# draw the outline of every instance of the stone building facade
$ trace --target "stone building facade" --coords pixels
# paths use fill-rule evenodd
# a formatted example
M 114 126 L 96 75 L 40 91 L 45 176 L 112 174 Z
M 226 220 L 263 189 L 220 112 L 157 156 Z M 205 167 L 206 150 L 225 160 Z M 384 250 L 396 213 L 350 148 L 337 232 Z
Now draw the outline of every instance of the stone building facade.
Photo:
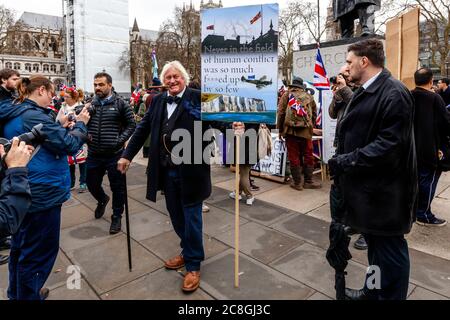
M 24 12 L 17 22 L 15 26 L 8 31 L 7 42 L 7 47 L 4 54 L 0 55 L 0 68 L 12 68 L 18 70 L 22 76 L 30 77 L 33 74 L 42 74 L 46 76 L 56 84 L 63 83 L 67 77 L 67 71 L 64 52 L 63 20 L 61 17 L 39 14 L 28 12 Z

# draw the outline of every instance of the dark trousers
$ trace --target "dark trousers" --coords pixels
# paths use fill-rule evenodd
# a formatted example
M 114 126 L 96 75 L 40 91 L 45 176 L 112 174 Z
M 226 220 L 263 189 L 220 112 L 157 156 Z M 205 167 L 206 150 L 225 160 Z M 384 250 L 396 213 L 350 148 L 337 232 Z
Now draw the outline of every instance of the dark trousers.
M 61 205 L 54 208 L 39 212 L 29 213 L 26 216 L 18 232 L 12 238 L 12 244 L 9 263 L 9 279 L 8 298 L 11 300 L 41 300 L 39 292 L 47 280 L 51 272 L 57 257 L 59 250 L 60 227 L 61 215 Z
M 286 144 L 288 152 L 288 155 L 291 167 L 305 166 L 306 167 L 314 167 L 313 145 L 311 140 L 295 136 L 287 135 L 286 140 Z
M 108 158 L 104 158 L 89 156 L 87 160 L 87 184 L 89 191 L 92 195 L 99 203 L 103 203 L 107 196 L 102 187 L 103 178 L 106 172 L 107 173 L 112 193 L 112 197 L 113 217 L 121 218 L 124 211 L 125 199 L 125 181 L 124 177 L 117 169 L 117 163 L 121 156 L 120 152 L 119 154 Z
M 442 171 L 435 169 L 434 170 L 430 169 L 423 168 L 419 168 L 419 187 L 418 204 L 416 218 L 430 222 L 436 217 L 431 211 L 431 204 L 434 198 L 438 182 L 441 175 Z
M 381 272 L 381 288 L 370 290 L 367 285 L 368 279 L 372 275 L 368 274 L 364 290 L 373 300 L 406 300 L 408 292 L 410 269 L 410 262 L 407 242 L 403 236 L 396 236 L 388 237 L 363 234 L 368 245 L 368 258 L 369 266 L 378 266 Z
M 80 185 L 86 184 L 87 176 L 87 164 L 85 163 L 80 163 L 82 164 L 78 164 L 80 174 L 80 178 L 79 181 Z M 74 187 L 76 182 L 76 165 L 72 165 L 70 166 L 71 182 L 71 187 Z
M 181 255 L 184 257 L 187 272 L 200 271 L 200 266 L 205 257 L 203 243 L 203 236 L 202 203 L 191 205 L 184 205 L 182 199 L 180 175 L 178 169 L 168 169 L 164 174 L 164 189 L 166 201 L 166 205 L 175 231 L 181 241 L 180 245 L 182 249 Z

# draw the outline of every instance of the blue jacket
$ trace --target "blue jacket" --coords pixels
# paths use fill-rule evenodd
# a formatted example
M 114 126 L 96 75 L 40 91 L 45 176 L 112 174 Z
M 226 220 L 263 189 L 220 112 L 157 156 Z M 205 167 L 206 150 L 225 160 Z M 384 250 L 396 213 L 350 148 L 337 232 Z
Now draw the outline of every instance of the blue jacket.
M 31 194 L 27 175 L 28 171 L 27 168 L 14 168 L 6 171 L 5 177 L 2 181 L 1 185 L 0 204 L 0 238 L 8 235 L 15 234 L 18 230 L 31 204 Z
M 83 122 L 77 122 L 72 131 L 62 128 L 60 124 L 55 122 L 50 109 L 44 109 L 31 100 L 26 100 L 20 104 L 2 104 L 0 108 L 0 123 L 3 129 L 3 134 L 5 138 L 10 139 L 30 131 L 35 126 L 42 123 L 44 125 L 42 131 L 45 136 L 45 140 L 28 165 L 29 173 L 29 179 L 32 197 L 32 203 L 29 212 L 37 212 L 52 208 L 61 205 L 70 198 L 70 173 L 67 159 L 67 155 L 75 155 L 86 141 L 82 138 L 72 134 L 76 133 L 80 133 L 87 136 L 87 129 Z

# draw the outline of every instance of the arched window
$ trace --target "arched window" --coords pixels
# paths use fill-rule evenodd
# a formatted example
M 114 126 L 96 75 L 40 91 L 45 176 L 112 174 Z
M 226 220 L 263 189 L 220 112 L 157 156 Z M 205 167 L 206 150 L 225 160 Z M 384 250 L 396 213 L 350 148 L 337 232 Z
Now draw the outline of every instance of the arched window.
M 33 71 L 35 72 L 39 72 L 39 64 L 33 64 Z
M 7 62 L 5 65 L 6 68 L 8 69 L 12 69 L 13 67 L 12 63 L 11 62 Z
M 44 64 L 43 67 L 43 72 L 49 72 L 49 65 L 48 64 Z
M 50 68 L 51 72 L 56 73 L 56 69 L 57 69 L 56 65 L 51 65 Z
M 62 65 L 60 67 L 60 73 L 64 73 L 65 71 L 65 67 L 66 66 Z
M 32 65 L 30 63 L 26 63 L 25 66 L 25 70 L 29 72 L 31 72 L 32 68 Z
M 17 70 L 21 70 L 21 64 L 19 63 L 14 63 L 14 69 Z

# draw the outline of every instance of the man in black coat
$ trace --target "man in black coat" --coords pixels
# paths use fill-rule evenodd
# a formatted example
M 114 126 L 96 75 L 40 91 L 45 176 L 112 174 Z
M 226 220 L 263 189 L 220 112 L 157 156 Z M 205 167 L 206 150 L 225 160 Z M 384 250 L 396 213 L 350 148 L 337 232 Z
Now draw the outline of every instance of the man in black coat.
M 167 63 L 161 72 L 161 81 L 169 88 L 167 93 L 163 93 L 153 98 L 150 108 L 138 126 L 128 146 L 118 164 L 118 168 L 123 174 L 127 170 L 132 160 L 142 147 L 150 134 L 151 139 L 149 153 L 148 180 L 147 199 L 155 203 L 157 191 L 163 190 L 165 195 L 167 208 L 175 231 L 181 240 L 182 254 L 164 263 L 167 269 L 176 270 L 185 266 L 187 271 L 183 283 L 182 290 L 186 292 L 196 291 L 200 284 L 200 267 L 204 257 L 203 238 L 202 203 L 211 195 L 211 187 L 210 166 L 203 158 L 201 110 L 201 92 L 187 87 L 189 77 L 184 67 L 178 61 Z M 192 142 L 186 146 L 192 150 L 183 150 L 183 157 L 191 151 L 190 157 L 181 162 L 175 150 L 176 145 L 172 141 L 172 133 L 183 131 L 190 136 L 183 138 L 183 143 L 187 137 Z M 200 146 L 201 150 L 193 150 L 195 145 Z
M 105 172 L 107 172 L 112 194 L 112 204 L 113 210 L 112 221 L 110 229 L 110 234 L 118 234 L 121 230 L 121 222 L 125 204 L 125 181 L 122 175 L 117 169 L 117 162 L 120 158 L 125 144 L 132 135 L 136 127 L 133 112 L 129 106 L 113 89 L 111 76 L 106 73 L 97 73 L 94 78 L 94 87 L 96 96 L 92 102 L 90 108 L 91 117 L 88 127 L 89 134 L 87 166 L 87 185 L 92 196 L 99 202 L 95 211 L 95 218 L 99 219 L 104 215 L 107 204 L 110 200 L 109 196 L 105 193 L 102 187 L 102 183 Z
M 431 212 L 431 203 L 434 197 L 442 170 L 439 165 L 439 154 L 442 144 L 450 134 L 450 114 L 447 110 L 444 102 L 439 95 L 431 91 L 433 84 L 433 74 L 431 70 L 427 68 L 421 68 L 415 74 L 415 82 L 417 87 L 412 91 L 416 106 L 415 111 L 415 119 L 414 124 L 418 164 L 419 180 L 419 198 L 417 212 L 417 224 L 428 226 L 444 226 L 448 223 L 445 220 L 438 218 Z
M 448 78 L 444 78 L 440 80 L 439 79 L 438 86 L 440 91 L 439 92 L 440 95 L 444 101 L 446 106 L 449 107 L 450 105 L 450 81 Z
M 345 208 L 344 223 L 364 235 L 368 245 L 368 260 L 376 274 L 368 274 L 366 284 L 362 290 L 346 290 L 347 298 L 352 300 L 369 299 L 390 299 L 399 300 L 406 299 L 408 290 L 410 265 L 408 247 L 404 235 L 410 232 L 415 216 L 417 189 L 417 168 L 413 127 L 414 102 L 410 92 L 402 83 L 394 79 L 388 70 L 384 69 L 385 56 L 382 42 L 375 39 L 367 39 L 351 45 L 348 49 L 347 63 L 350 76 L 349 80 L 360 86 L 347 106 L 339 126 L 337 156 L 328 162 L 332 176 L 338 177 L 342 190 Z

